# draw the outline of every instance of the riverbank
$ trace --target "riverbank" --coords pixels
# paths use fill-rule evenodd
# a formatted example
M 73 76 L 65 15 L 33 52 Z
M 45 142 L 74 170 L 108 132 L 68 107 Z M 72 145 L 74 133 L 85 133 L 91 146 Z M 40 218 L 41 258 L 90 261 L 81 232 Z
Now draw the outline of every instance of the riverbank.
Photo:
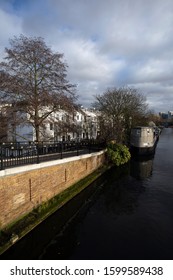
M 18 220 L 4 228 L 0 232 L 0 255 L 31 231 L 43 221 L 59 209 L 65 204 L 77 195 L 83 190 L 87 187 L 99 177 L 107 170 L 111 167 L 108 165 L 103 165 L 95 171 L 90 174 L 84 178 L 48 201 L 43 203 L 28 214 L 23 216 Z

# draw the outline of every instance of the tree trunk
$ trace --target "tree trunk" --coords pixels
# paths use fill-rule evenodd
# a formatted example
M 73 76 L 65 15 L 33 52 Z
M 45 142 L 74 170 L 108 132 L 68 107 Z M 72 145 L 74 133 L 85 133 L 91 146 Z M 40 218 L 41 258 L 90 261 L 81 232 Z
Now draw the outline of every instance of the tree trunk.
M 39 144 L 40 138 L 39 129 L 39 125 L 36 125 L 35 128 L 36 140 Z

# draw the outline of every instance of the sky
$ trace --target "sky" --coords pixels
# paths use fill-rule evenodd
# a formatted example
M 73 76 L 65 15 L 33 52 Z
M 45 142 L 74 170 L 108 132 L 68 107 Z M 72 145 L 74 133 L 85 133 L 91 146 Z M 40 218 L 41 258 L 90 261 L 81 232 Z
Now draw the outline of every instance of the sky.
M 77 93 L 79 96 L 79 101 L 83 106 L 88 107 L 95 101 L 95 95 L 104 93 L 108 88 L 128 86 L 138 89 L 146 98 L 150 108 L 156 112 L 166 112 L 173 109 L 173 0 L 55 0 L 0 0 L 0 59 L 4 58 L 4 49 L 9 46 L 9 39 L 22 34 L 29 37 L 40 37 L 44 38 L 46 44 L 51 47 L 54 52 L 64 53 L 64 60 L 68 65 L 68 78 L 71 83 L 77 84 Z

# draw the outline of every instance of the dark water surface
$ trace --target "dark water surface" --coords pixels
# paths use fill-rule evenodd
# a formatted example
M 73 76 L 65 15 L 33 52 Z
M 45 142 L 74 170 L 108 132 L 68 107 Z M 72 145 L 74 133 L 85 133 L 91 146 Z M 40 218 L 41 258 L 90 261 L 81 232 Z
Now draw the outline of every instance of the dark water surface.
M 59 210 L 0 257 L 4 259 L 157 259 L 173 259 L 173 128 L 165 128 L 162 133 L 159 140 L 154 158 L 150 158 L 138 160 L 132 159 L 129 166 L 118 168 L 113 168 L 107 172 L 93 184 Z

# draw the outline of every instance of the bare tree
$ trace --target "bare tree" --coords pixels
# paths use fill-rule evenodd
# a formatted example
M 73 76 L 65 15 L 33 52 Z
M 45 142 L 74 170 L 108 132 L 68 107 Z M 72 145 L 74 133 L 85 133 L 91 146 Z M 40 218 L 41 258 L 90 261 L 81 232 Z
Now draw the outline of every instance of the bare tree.
M 162 120 L 161 116 L 160 116 L 153 111 L 155 110 L 148 110 L 146 118 L 148 125 L 150 121 L 151 122 L 152 122 L 157 126 L 161 125 L 162 121 Z
M 6 141 L 7 139 L 8 123 L 8 112 L 7 112 L 8 110 L 4 104 L 1 104 L 0 109 L 0 142 Z
M 74 102 L 76 98 L 75 91 L 75 85 L 70 84 L 67 80 L 67 65 L 63 60 L 63 54 L 57 53 L 53 53 L 51 49 L 47 46 L 42 38 L 38 37 L 30 38 L 21 35 L 10 40 L 10 48 L 5 48 L 6 56 L 4 61 L 0 63 L 0 87 L 1 95 L 9 104 L 15 104 L 15 108 L 22 112 L 26 112 L 28 115 L 28 121 L 34 127 L 37 141 L 39 142 L 40 138 L 40 131 L 45 121 L 51 113 L 61 108 L 68 111 L 73 109 Z
M 108 89 L 105 93 L 96 96 L 96 102 L 94 103 L 94 107 L 101 112 L 100 119 L 100 134 L 102 138 L 109 139 L 116 139 L 118 143 L 124 141 L 122 140 L 127 140 L 127 136 L 131 127 L 132 126 L 137 124 L 144 118 L 147 107 L 146 100 L 143 95 L 139 93 L 137 89 L 126 87 L 118 88 Z
M 15 141 L 16 137 L 16 126 L 20 124 L 21 122 L 21 116 L 16 112 L 16 108 L 12 105 L 14 104 L 8 104 L 1 102 L 0 107 L 0 142 L 6 142 L 9 138 L 10 136 L 10 141 Z

